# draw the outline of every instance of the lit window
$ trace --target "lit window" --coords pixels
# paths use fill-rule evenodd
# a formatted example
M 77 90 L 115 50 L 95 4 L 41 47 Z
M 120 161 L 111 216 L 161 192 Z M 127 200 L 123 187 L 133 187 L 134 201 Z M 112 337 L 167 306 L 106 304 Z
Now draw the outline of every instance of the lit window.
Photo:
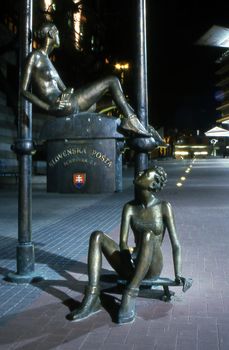
M 50 11 L 50 9 L 52 5 L 52 0 L 44 0 L 44 7 L 45 11 Z
M 83 6 L 81 2 L 81 0 L 73 0 L 73 1 L 76 5 L 78 4 L 76 12 L 73 13 L 73 17 L 74 35 L 74 45 L 77 50 L 82 50 L 81 46 L 81 42 L 83 34 L 81 29 L 82 25 L 82 17 L 83 19 L 82 12 Z
M 50 21 L 52 20 L 52 16 L 51 15 L 53 11 L 54 9 L 55 11 L 55 3 L 54 5 L 53 0 L 43 0 L 43 2 L 42 7 L 45 14 L 46 20 Z

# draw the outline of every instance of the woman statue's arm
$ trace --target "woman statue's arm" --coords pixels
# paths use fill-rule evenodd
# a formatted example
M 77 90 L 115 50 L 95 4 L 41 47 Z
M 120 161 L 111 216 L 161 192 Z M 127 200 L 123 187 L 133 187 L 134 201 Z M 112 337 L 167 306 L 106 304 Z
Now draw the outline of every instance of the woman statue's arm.
M 129 228 L 131 213 L 131 206 L 128 202 L 124 207 L 122 213 L 121 225 L 120 232 L 120 240 L 119 247 L 120 245 L 120 250 L 129 250 L 128 244 Z
M 165 224 L 168 231 L 172 247 L 174 264 L 175 278 L 176 283 L 183 286 L 182 290 L 185 292 L 191 287 L 193 282 L 192 279 L 183 277 L 181 271 L 181 248 L 177 235 L 176 231 L 175 222 L 171 205 L 169 203 L 165 202 L 163 207 Z
M 181 276 L 181 248 L 179 240 L 177 234 L 176 230 L 174 217 L 172 208 L 170 203 L 166 202 L 163 202 L 163 214 L 165 225 L 168 231 L 170 240 L 172 247 L 173 258 L 174 268 L 175 278 L 179 283 Z

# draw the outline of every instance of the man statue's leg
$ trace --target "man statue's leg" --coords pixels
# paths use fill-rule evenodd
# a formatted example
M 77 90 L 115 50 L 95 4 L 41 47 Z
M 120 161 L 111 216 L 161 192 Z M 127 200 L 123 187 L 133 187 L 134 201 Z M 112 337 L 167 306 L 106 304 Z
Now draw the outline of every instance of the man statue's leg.
M 113 99 L 114 99 L 115 103 L 122 113 L 123 113 L 124 117 L 122 120 L 120 127 L 124 132 L 127 132 L 145 136 L 151 136 L 151 135 L 140 122 L 135 113 L 133 109 L 128 103 L 122 90 L 120 82 L 118 78 L 113 76 L 109 76 L 93 83 L 88 86 L 88 87 L 77 90 L 76 93 L 77 103 L 81 111 L 87 110 L 89 108 L 101 98 L 105 93 L 110 92 Z

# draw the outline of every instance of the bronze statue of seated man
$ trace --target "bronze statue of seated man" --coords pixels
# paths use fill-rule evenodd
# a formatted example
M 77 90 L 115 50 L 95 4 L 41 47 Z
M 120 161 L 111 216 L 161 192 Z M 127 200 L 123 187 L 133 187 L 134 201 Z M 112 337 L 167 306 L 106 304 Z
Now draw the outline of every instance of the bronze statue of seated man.
M 117 77 L 111 76 L 101 79 L 85 87 L 76 90 L 66 87 L 52 63 L 49 56 L 53 49 L 60 46 L 59 34 L 58 30 L 54 24 L 49 22 L 42 25 L 40 29 L 36 32 L 37 38 L 40 42 L 40 48 L 32 52 L 28 57 L 22 79 L 21 94 L 28 100 L 39 107 L 56 116 L 67 116 L 81 112 L 86 111 L 99 101 L 105 93 L 110 92 L 115 104 L 119 108 L 123 115 L 120 127 L 121 131 L 136 135 L 149 136 L 153 136 L 160 143 L 162 141 L 155 129 L 151 130 L 150 134 L 140 122 L 133 109 L 128 103 L 125 97 L 120 83 Z M 32 93 L 29 86 L 32 85 Z M 155 130 L 155 135 L 152 134 Z
M 135 319 L 135 301 L 139 291 L 139 287 L 144 279 L 151 279 L 160 276 L 163 266 L 163 260 L 161 248 L 166 229 L 167 229 L 172 247 L 175 281 L 179 285 L 184 285 L 186 279 L 181 276 L 181 247 L 177 236 L 172 208 L 170 204 L 155 197 L 155 193 L 163 188 L 167 180 L 167 175 L 163 169 L 156 166 L 143 172 L 136 178 L 134 182 L 136 194 L 136 199 L 130 202 L 126 203 L 123 209 L 120 232 L 120 240 L 119 245 L 108 236 L 102 232 L 98 231 L 93 232 L 90 239 L 88 255 L 88 275 L 89 281 L 84 298 L 80 307 L 69 314 L 68 318 L 74 321 L 78 321 L 88 317 L 100 310 L 100 288 L 99 284 L 102 262 L 102 255 L 104 255 L 110 264 L 118 274 L 122 278 L 127 280 L 127 284 L 122 296 L 121 304 L 118 315 L 118 323 L 121 324 L 131 322 Z M 135 240 L 135 247 L 132 253 L 128 245 L 128 237 L 130 228 L 132 229 Z

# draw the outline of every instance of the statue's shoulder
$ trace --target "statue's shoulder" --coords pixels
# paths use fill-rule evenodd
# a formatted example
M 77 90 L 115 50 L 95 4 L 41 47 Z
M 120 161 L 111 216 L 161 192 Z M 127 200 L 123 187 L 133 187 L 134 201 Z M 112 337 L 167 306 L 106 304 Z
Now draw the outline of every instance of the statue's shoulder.
M 34 50 L 28 54 L 27 59 L 28 62 L 32 62 L 36 64 L 39 60 L 40 61 L 42 53 L 41 55 L 41 52 L 37 49 L 35 50 Z
M 136 204 L 134 200 L 128 202 L 124 205 L 123 209 L 124 211 L 128 211 L 132 209 Z
M 162 209 L 164 213 L 172 213 L 173 211 L 173 209 L 171 203 L 167 201 L 164 200 L 162 201 L 161 202 Z
M 135 206 L 136 205 L 136 201 L 134 200 L 132 200 L 126 203 L 126 205 L 130 207 Z
M 171 203 L 165 200 L 161 200 L 161 205 L 165 207 L 171 207 Z

